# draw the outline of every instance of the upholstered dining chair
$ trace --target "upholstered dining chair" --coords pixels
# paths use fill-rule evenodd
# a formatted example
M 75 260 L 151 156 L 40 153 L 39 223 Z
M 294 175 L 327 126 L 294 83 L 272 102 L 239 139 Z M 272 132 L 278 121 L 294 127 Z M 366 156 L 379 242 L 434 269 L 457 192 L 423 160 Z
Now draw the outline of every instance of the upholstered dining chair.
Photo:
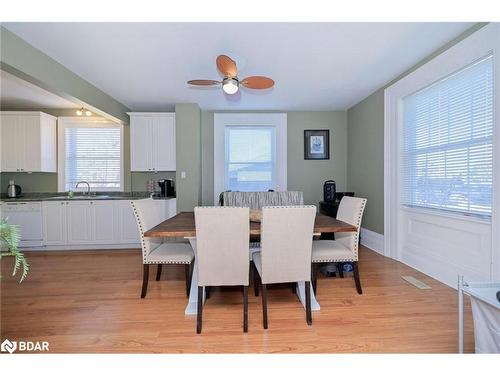
M 162 238 L 147 237 L 143 236 L 146 231 L 159 224 L 164 220 L 161 205 L 156 204 L 152 198 L 131 201 L 132 208 L 137 223 L 141 241 L 143 265 L 143 281 L 141 295 L 141 299 L 146 297 L 149 278 L 149 266 L 153 264 L 157 265 L 156 281 L 160 280 L 162 268 L 162 264 L 184 264 L 186 283 L 186 295 L 189 297 L 192 267 L 192 263 L 194 256 L 193 250 L 189 244 L 184 242 L 172 242 Z
M 262 292 L 263 324 L 264 329 L 268 329 L 267 300 L 267 284 L 305 282 L 306 316 L 307 325 L 312 325 L 311 298 L 311 258 L 313 231 L 316 212 L 316 206 L 290 206 L 262 207 L 261 236 L 261 250 L 253 254 L 253 258 L 255 274 L 254 283 L 260 281 Z
M 248 296 L 249 274 L 249 238 L 250 228 L 248 207 L 195 207 L 196 244 L 195 248 L 198 276 L 197 331 L 198 335 L 202 330 L 203 297 L 205 287 L 220 286 L 243 286 L 243 331 L 248 332 Z
M 313 242 L 312 255 L 312 272 L 313 287 L 315 294 L 317 290 L 317 279 L 318 265 L 321 263 L 328 263 L 333 262 L 337 264 L 341 270 L 344 262 L 351 262 L 353 266 L 353 274 L 358 294 L 362 294 L 361 282 L 360 281 L 358 265 L 358 248 L 361 223 L 367 199 L 354 197 L 344 196 L 340 203 L 337 214 L 337 219 L 348 223 L 357 227 L 357 232 L 335 233 L 335 240 L 319 240 Z M 341 276 L 343 272 L 339 271 Z

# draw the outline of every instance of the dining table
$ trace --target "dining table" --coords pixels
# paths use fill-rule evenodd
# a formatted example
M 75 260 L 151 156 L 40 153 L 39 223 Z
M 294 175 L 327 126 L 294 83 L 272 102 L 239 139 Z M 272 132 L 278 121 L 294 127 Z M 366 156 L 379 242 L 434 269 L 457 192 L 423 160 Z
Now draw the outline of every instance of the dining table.
M 195 315 L 197 312 L 198 294 L 196 258 L 196 230 L 194 212 L 181 212 L 176 215 L 162 222 L 146 231 L 143 236 L 148 237 L 177 238 L 185 238 L 189 240 L 195 254 L 195 263 L 193 268 L 189 300 L 185 310 L 185 315 Z M 316 214 L 313 231 L 314 235 L 319 235 L 327 233 L 338 233 L 353 232 L 357 231 L 357 227 L 329 216 L 321 214 Z M 250 221 L 250 243 L 249 254 L 260 249 L 259 244 L 261 226 L 260 222 Z M 305 309 L 305 282 L 297 282 L 296 294 Z M 311 286 L 311 309 L 315 311 L 321 310 Z

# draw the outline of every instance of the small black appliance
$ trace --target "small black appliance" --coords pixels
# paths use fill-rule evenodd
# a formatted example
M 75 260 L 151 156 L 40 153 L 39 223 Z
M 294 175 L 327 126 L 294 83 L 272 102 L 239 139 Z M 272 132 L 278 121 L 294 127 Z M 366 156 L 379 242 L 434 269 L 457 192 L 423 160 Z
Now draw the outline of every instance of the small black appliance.
M 323 196 L 324 194 L 323 200 L 326 202 L 335 202 L 336 185 L 335 181 L 331 180 L 328 180 L 324 182 L 323 191 Z
M 160 196 L 163 197 L 174 197 L 175 195 L 174 182 L 172 179 L 162 179 L 158 181 L 158 185 L 160 186 Z

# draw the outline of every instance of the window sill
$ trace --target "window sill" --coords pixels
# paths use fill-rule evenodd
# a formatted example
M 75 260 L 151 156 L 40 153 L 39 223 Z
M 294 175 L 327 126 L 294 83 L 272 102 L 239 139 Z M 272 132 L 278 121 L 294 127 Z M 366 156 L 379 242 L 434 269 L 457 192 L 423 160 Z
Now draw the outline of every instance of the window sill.
M 491 217 L 484 217 L 473 215 L 464 214 L 458 213 L 454 213 L 447 211 L 437 209 L 433 209 L 417 207 L 412 207 L 401 205 L 400 209 L 406 212 L 417 214 L 421 214 L 430 215 L 452 219 L 488 225 L 491 225 Z

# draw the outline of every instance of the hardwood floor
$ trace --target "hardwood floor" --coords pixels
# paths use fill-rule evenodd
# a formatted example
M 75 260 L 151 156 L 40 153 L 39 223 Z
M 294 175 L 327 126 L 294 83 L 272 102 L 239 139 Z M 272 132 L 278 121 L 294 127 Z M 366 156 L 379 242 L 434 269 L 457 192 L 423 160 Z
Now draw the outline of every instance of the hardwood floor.
M 28 252 L 27 257 L 31 266 L 31 272 L 27 280 L 21 284 L 10 276 L 11 259 L 2 260 L 1 299 L 1 339 L 41 341 L 49 341 L 51 352 L 68 353 L 78 352 L 103 353 L 119 352 L 131 353 L 261 353 L 420 352 L 457 352 L 457 298 L 456 291 L 404 265 L 361 247 L 359 266 L 364 295 L 357 294 L 352 276 L 341 278 L 318 278 L 318 299 L 322 311 L 313 312 L 313 326 L 306 325 L 304 310 L 288 286 L 270 288 L 268 292 L 269 330 L 262 329 L 261 299 L 249 292 L 249 333 L 242 333 L 242 298 L 240 289 L 213 289 L 203 311 L 203 334 L 195 335 L 196 316 L 184 316 L 186 302 L 183 266 L 164 266 L 161 281 L 154 281 L 155 272 L 151 272 L 147 298 L 140 299 L 142 268 L 140 250 L 42 252 Z M 473 339 L 470 306 L 466 307 L 465 349 L 469 352 L 473 351 Z M 401 279 L 399 275 L 413 275 L 431 286 L 432 290 L 420 290 Z

